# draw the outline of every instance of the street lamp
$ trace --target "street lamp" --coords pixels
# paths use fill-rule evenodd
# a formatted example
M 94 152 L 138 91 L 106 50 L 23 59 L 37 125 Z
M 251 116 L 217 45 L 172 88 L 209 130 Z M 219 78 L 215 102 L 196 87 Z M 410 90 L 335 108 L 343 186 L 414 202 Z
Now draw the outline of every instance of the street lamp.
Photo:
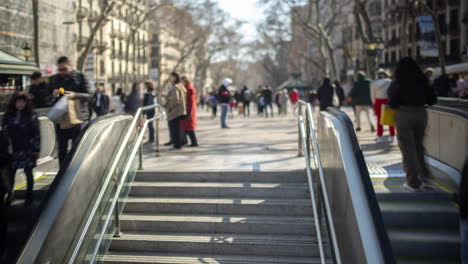
M 26 43 L 24 44 L 22 49 L 23 49 L 25 60 L 28 61 L 28 59 L 31 55 L 31 48 L 29 46 L 28 42 L 24 42 Z
M 374 41 L 371 41 L 365 44 L 365 48 L 367 52 L 368 57 L 373 60 L 373 63 L 375 63 L 375 67 L 378 67 L 379 63 L 379 57 L 380 53 L 384 50 L 384 44 L 382 41 L 378 40 Z M 373 69 L 368 69 L 368 70 L 373 72 Z

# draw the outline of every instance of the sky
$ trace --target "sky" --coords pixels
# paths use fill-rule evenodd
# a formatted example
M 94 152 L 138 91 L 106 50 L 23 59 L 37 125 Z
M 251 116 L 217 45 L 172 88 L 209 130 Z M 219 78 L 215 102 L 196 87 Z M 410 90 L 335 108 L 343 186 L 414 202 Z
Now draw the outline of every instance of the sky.
M 246 22 L 243 27 L 243 32 L 245 32 L 244 41 L 251 41 L 255 39 L 257 34 L 256 31 L 256 22 L 260 21 L 263 15 L 263 13 L 259 5 L 257 5 L 257 0 L 218 0 L 220 7 L 232 16 L 232 17 Z

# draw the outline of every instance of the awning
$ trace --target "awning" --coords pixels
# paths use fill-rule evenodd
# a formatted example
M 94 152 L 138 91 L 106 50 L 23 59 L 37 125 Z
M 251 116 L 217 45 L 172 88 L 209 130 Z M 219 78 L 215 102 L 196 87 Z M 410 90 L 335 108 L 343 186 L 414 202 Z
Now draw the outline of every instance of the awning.
M 35 71 L 39 71 L 39 69 L 36 65 L 36 64 L 32 62 L 24 61 L 15 56 L 14 55 L 2 50 L 0 50 L 0 74 L 8 74 L 29 75 L 31 74 Z

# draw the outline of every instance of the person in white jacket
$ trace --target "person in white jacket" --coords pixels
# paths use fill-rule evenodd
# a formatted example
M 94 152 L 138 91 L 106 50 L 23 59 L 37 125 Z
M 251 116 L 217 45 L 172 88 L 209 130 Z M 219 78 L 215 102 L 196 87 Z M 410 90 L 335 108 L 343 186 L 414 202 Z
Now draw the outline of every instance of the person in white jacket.
M 371 90 L 371 97 L 373 102 L 374 108 L 377 118 L 377 143 L 384 143 L 383 136 L 383 126 L 380 121 L 382 109 L 382 106 L 388 104 L 388 100 L 387 91 L 392 81 L 390 78 L 390 74 L 383 69 L 379 69 L 377 73 L 378 79 L 374 81 L 370 84 Z M 394 126 L 389 126 L 390 134 L 390 142 L 393 143 L 395 139 L 395 130 Z

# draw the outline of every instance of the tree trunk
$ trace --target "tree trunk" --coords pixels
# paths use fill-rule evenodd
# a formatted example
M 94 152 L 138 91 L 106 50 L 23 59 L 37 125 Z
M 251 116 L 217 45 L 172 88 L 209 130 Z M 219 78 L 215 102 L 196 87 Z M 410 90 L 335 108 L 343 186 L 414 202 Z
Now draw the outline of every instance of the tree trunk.
M 408 14 L 409 4 L 409 0 L 405 0 L 405 6 L 402 11 L 403 12 L 402 17 L 402 21 L 400 25 L 401 26 L 401 30 L 400 34 L 401 38 L 401 57 L 407 57 L 408 55 L 408 34 L 407 30 L 408 26 Z
M 34 40 L 33 46 L 34 52 L 35 62 L 38 67 L 40 67 L 40 63 L 39 36 L 39 5 L 38 0 L 32 0 L 33 20 L 34 33 L 34 37 L 33 42 Z
M 112 2 L 106 6 L 92 29 L 89 37 L 85 46 L 79 56 L 77 62 L 77 68 L 79 71 L 83 71 L 86 58 L 91 49 L 91 47 L 93 43 L 97 33 L 102 27 L 104 24 L 109 14 L 112 10 L 114 5 L 115 5 L 115 2 Z
M 436 4 L 436 0 L 432 0 L 434 10 L 432 10 L 433 24 L 434 22 L 435 32 L 435 36 L 438 47 L 439 53 L 439 60 L 441 71 L 442 74 L 446 74 L 446 65 L 445 50 L 442 41 L 440 28 L 439 23 L 438 15 L 436 9 L 435 10 Z
M 416 60 L 418 56 L 416 55 L 418 54 L 417 49 L 418 46 L 416 33 L 417 31 L 416 29 L 417 25 L 416 16 L 415 18 L 414 13 L 411 17 L 412 19 L 411 30 L 410 34 L 412 46 L 412 49 L 411 47 L 412 55 L 411 53 L 412 58 Z
M 129 65 L 129 61 L 130 53 L 129 55 L 130 49 L 130 44 L 132 40 L 134 37 L 136 31 L 134 29 L 130 29 L 130 32 L 128 37 L 127 40 L 125 54 L 125 64 L 124 83 L 124 89 L 127 93 L 128 91 L 128 83 Z

